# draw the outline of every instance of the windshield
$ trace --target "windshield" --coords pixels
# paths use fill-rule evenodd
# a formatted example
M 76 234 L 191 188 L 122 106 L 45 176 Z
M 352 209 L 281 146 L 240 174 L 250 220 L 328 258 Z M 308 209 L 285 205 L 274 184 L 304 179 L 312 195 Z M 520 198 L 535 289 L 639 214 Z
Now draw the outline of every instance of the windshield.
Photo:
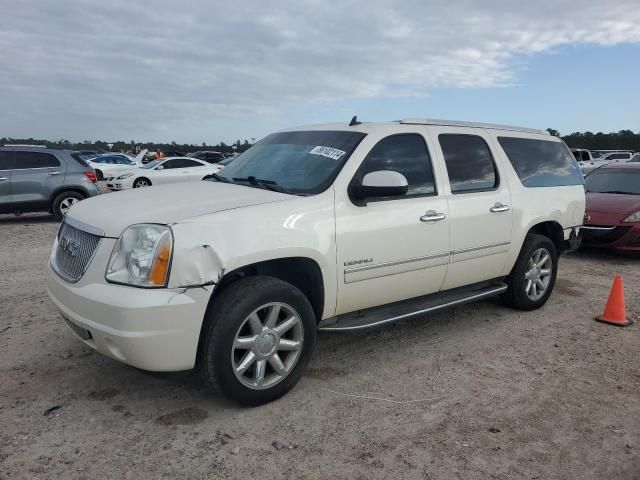
M 597 169 L 590 174 L 585 178 L 587 192 L 602 193 L 633 194 L 640 195 L 640 170 L 630 169 Z
M 246 179 L 251 179 L 246 183 L 253 184 L 258 181 L 275 185 L 287 193 L 302 194 L 314 194 L 322 192 L 329 187 L 353 151 L 366 135 L 362 133 L 345 131 L 300 131 L 271 134 L 262 140 L 236 158 L 218 174 L 234 182 L 242 182 Z
M 154 160 L 139 168 L 147 169 L 151 169 L 161 163 L 161 160 Z

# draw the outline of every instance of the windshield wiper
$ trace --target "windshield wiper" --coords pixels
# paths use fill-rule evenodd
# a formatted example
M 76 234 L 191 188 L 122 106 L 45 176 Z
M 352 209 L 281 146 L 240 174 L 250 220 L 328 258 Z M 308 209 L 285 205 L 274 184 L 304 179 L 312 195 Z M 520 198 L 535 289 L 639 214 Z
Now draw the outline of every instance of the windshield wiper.
M 281 193 L 285 193 L 285 191 L 282 187 L 278 186 L 276 182 L 271 180 L 267 180 L 259 179 L 254 176 L 250 176 L 246 177 L 234 177 L 232 181 L 246 182 L 254 186 L 265 189 Z
M 232 183 L 232 181 L 225 177 L 223 177 L 215 173 L 211 173 L 211 174 L 206 175 L 203 180 L 208 180 L 212 179 L 218 182 L 227 183 Z

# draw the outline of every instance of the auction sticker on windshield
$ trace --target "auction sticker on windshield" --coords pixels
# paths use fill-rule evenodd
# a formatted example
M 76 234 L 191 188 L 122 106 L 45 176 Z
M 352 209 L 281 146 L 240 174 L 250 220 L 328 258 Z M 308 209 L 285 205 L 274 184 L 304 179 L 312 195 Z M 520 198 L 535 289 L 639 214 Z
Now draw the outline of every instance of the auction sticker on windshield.
M 345 154 L 346 152 L 335 148 L 323 146 L 316 146 L 308 153 L 315 155 L 320 155 L 334 160 L 338 160 L 341 156 Z

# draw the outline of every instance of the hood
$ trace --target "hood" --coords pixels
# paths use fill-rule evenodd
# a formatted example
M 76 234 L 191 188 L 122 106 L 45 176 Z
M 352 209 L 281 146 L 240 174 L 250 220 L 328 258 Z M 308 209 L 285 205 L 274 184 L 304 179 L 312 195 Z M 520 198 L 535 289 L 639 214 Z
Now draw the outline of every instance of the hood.
M 187 182 L 114 192 L 86 199 L 73 206 L 68 215 L 74 219 L 104 231 L 107 237 L 118 237 L 130 225 L 144 223 L 172 224 L 188 218 L 249 206 L 286 200 L 296 198 L 295 196 L 241 185 L 220 183 L 209 181 Z
M 586 212 L 614 213 L 622 215 L 629 215 L 640 210 L 640 195 L 632 195 L 597 193 L 588 192 L 586 195 Z

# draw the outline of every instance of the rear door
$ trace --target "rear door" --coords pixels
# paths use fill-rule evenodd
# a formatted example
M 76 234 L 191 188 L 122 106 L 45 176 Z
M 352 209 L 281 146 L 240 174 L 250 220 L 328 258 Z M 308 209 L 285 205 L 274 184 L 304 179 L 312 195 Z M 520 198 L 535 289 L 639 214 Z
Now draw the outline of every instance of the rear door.
M 26 208 L 38 208 L 45 207 L 50 203 L 53 192 L 64 183 L 66 167 L 54 154 L 47 152 L 23 151 L 16 151 L 14 167 L 11 178 L 12 200 L 17 203 L 24 204 Z
M 11 192 L 11 181 L 14 153 L 9 151 L 0 151 L 0 212 L 10 212 L 11 210 L 10 204 L 12 203 Z
M 195 160 L 189 159 L 181 159 L 183 165 L 182 170 L 186 173 L 186 177 L 190 180 L 200 180 L 206 175 L 210 173 L 214 170 L 213 165 L 203 164 Z
M 507 181 L 500 178 L 497 160 L 491 151 L 492 140 L 484 130 L 475 128 L 430 127 L 439 155 L 444 161 L 449 182 L 447 195 L 450 218 L 450 234 L 451 254 L 450 263 L 442 289 L 449 289 L 502 276 L 510 249 L 512 225 L 511 197 Z

